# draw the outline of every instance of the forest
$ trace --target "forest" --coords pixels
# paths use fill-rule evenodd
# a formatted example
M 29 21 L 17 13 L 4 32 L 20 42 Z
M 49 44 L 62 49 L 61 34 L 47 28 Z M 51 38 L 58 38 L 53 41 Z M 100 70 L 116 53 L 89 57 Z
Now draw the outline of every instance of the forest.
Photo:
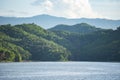
M 82 23 L 73 25 L 64 25 L 66 24 L 60 25 L 56 25 L 55 27 L 48 29 L 44 29 L 40 26 L 37 25 L 33 23 L 29 23 L 31 24 L 22 24 L 14 25 L 8 24 L 4 25 L 0 25 L 0 62 L 11 62 L 30 61 L 118 61 L 119 63 L 120 59 L 120 39 L 119 35 L 120 33 L 120 29 L 119 25 L 118 28 L 114 30 L 112 29 L 105 29 L 97 28 L 86 23 Z

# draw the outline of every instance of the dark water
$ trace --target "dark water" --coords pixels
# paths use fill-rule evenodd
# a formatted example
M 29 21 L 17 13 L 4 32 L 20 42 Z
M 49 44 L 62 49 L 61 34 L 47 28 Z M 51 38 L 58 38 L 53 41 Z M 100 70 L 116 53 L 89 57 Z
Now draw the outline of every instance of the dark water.
M 0 63 L 0 80 L 120 80 L 120 63 L 115 63 L 99 62 L 23 62 L 21 63 Z

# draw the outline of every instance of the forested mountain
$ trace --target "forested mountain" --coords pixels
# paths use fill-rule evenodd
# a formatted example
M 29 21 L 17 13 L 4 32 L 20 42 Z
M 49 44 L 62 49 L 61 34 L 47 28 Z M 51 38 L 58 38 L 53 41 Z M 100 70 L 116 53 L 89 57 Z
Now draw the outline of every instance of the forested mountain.
M 118 30 L 107 30 L 99 31 L 92 33 L 83 35 L 79 34 L 75 33 L 77 34 L 72 33 L 72 34 L 67 32 L 55 31 L 56 34 L 62 37 L 67 40 L 68 40 L 68 43 L 64 44 L 66 43 L 59 43 L 62 45 L 66 47 L 71 53 L 70 60 L 75 61 L 120 61 L 120 38 L 119 36 L 120 32 L 120 28 L 116 29 Z
M 93 18 L 94 19 L 90 18 L 92 19 L 88 18 L 81 18 L 69 19 L 62 17 L 58 17 L 44 14 L 43 15 L 39 15 L 31 17 L 6 17 L 0 16 L 0 25 L 7 24 L 11 24 L 13 25 L 27 23 L 34 23 L 40 26 L 41 26 L 46 29 L 56 26 L 56 25 L 61 24 L 72 25 L 80 23 L 88 23 L 88 24 L 96 26 L 97 28 L 100 27 L 98 28 L 109 29 L 116 29 L 116 27 L 120 25 L 120 20 L 113 20 L 107 19 Z
M 51 30 L 53 29 L 46 30 L 37 25 L 33 23 L 31 24 L 26 24 L 14 25 L 14 26 L 9 24 L 7 25 L 1 25 L 0 28 L 0 61 L 29 61 L 27 60 L 36 61 L 68 61 L 66 60 L 73 61 L 120 61 L 120 36 L 119 38 L 120 31 L 120 27 L 119 27 L 115 30 L 110 29 L 108 30 L 100 29 L 85 23 L 73 25 L 75 26 L 79 29 L 78 30 L 75 28 L 76 30 L 71 31 L 73 27 L 74 26 L 70 26 L 64 25 L 69 28 L 65 29 L 70 31 L 63 31 L 64 30 L 59 29 L 60 25 L 57 28 L 57 30 Z M 81 29 L 85 30 L 83 31 L 81 35 Z M 82 28 L 80 27 L 81 25 L 82 27 Z M 86 33 L 87 31 L 87 35 Z
M 79 23 L 81 24 L 69 25 L 61 25 L 63 24 L 59 25 L 58 25 L 48 30 L 55 31 L 64 31 L 76 33 L 86 34 L 91 33 L 93 32 L 103 30 L 99 28 L 97 28 L 94 26 L 92 26 L 88 24 L 84 23 Z
M 21 25 L 17 25 L 13 26 L 9 25 L 1 25 L 0 28 L 0 34 L 1 32 L 0 37 L 1 37 L 0 40 L 0 54 L 1 52 L 0 57 L 1 61 L 3 60 L 7 61 L 5 60 L 12 61 L 17 61 L 16 58 L 20 60 L 22 57 L 22 60 L 26 60 L 41 61 L 60 61 L 67 60 L 67 58 L 70 54 L 70 53 L 67 49 L 62 46 L 60 46 L 60 45 L 53 42 L 53 41 L 46 39 L 49 38 L 50 38 L 54 37 L 54 33 L 51 32 L 51 33 L 41 28 L 41 27 L 34 24 L 23 24 Z M 46 36 L 47 38 L 45 38 Z M 18 55 L 20 56 L 17 56 Z

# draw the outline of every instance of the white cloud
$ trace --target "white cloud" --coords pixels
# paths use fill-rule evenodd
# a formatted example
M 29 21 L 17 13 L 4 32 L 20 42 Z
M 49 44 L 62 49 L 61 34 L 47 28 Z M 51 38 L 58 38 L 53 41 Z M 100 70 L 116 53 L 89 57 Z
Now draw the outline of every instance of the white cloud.
M 49 11 L 50 10 L 52 9 L 53 5 L 51 1 L 50 0 L 46 0 L 42 3 L 41 3 L 40 7 L 44 9 Z
M 17 17 L 29 17 L 42 14 L 47 14 L 56 16 L 72 18 L 79 18 L 83 17 L 90 18 L 101 18 L 116 19 L 120 19 L 120 7 L 119 9 L 120 4 L 120 0 L 0 0 L 0 16 L 4 16 Z
M 99 14 L 93 11 L 89 2 L 89 0 L 37 0 L 32 4 L 38 8 L 39 6 L 40 11 L 41 9 L 40 13 L 48 14 L 52 15 L 65 17 L 72 18 L 79 18 L 83 17 L 92 18 L 97 18 L 102 16 L 98 15 Z
M 57 16 L 71 18 L 79 18 L 83 17 L 90 18 L 100 18 L 101 16 L 97 13 L 94 11 L 93 11 L 89 2 L 89 0 L 19 0 L 11 1 L 13 0 L 9 1 L 9 0 L 7 1 L 3 0 L 5 1 L 4 3 L 6 4 L 4 5 L 1 5 L 4 7 L 1 7 L 0 14 L 0 15 L 5 16 L 10 16 L 23 17 L 27 17 L 43 14 L 47 14 Z M 6 7 L 5 5 L 6 5 L 9 5 Z

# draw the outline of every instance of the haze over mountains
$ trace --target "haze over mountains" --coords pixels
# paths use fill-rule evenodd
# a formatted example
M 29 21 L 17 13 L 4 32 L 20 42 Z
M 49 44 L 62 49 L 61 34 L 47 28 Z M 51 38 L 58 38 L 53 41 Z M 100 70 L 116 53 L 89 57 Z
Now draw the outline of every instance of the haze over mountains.
M 57 17 L 44 14 L 43 15 L 39 15 L 31 17 L 17 18 L 19 17 L 2 17 L 1 15 L 0 20 L 0 25 L 5 24 L 11 24 L 15 25 L 15 24 L 30 23 L 34 23 L 40 26 L 41 26 L 46 29 L 53 27 L 59 24 L 74 25 L 74 24 L 83 23 L 87 23 L 94 26 L 105 29 L 116 29 L 120 24 L 120 20 L 113 20 L 107 19 L 103 19 L 95 18 L 97 19 L 82 18 L 70 19 L 61 17 Z

